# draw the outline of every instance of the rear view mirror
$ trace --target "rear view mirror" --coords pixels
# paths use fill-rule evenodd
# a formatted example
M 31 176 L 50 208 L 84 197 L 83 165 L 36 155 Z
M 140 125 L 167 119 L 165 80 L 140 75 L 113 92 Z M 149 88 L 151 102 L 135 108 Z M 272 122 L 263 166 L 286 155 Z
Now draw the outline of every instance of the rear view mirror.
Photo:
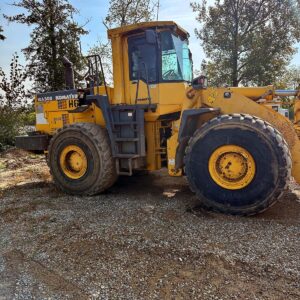
M 147 30 L 145 30 L 146 42 L 149 44 L 156 44 L 157 41 L 156 36 L 156 31 L 151 29 Z

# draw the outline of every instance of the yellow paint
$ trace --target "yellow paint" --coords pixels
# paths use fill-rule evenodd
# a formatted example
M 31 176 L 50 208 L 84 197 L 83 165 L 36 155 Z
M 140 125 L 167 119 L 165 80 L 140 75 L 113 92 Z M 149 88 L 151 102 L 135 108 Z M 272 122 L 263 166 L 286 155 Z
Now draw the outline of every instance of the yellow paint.
M 176 132 L 176 133 L 172 135 L 172 137 L 168 139 L 167 144 L 168 163 L 168 172 L 170 176 L 182 176 L 182 171 L 181 169 L 177 169 L 175 168 L 176 156 L 176 150 L 178 146 L 178 132 Z
M 300 96 L 296 101 L 295 99 L 294 110 L 294 121 L 297 125 L 298 124 L 300 123 Z
M 235 145 L 225 145 L 216 149 L 212 154 L 209 160 L 208 165 L 209 172 L 211 176 L 215 183 L 222 187 L 226 189 L 232 190 L 236 190 L 244 188 L 250 184 L 254 178 L 256 169 L 254 160 L 251 154 L 245 149 L 239 146 Z
M 83 150 L 79 147 L 75 145 L 69 145 L 61 152 L 59 162 L 60 162 L 60 166 L 62 170 L 66 176 L 72 179 L 78 179 L 82 178 L 85 174 L 87 170 L 87 159 L 85 154 Z
M 257 99 L 263 98 L 267 100 L 272 100 L 274 95 L 274 86 L 270 85 L 271 86 L 259 87 L 230 87 L 229 90 L 235 93 L 241 94 L 242 95 L 253 100 L 259 100 Z
M 138 95 L 138 99 L 140 99 L 136 102 L 139 104 L 149 104 L 149 99 L 148 101 L 149 96 L 148 94 L 147 85 L 144 81 L 140 80 L 139 84 Z M 138 87 L 137 81 L 130 81 L 129 86 L 129 94 L 130 100 L 129 98 L 128 104 L 135 104 L 136 100 L 137 85 Z M 159 93 L 158 84 L 149 84 L 149 89 L 151 101 L 152 104 L 156 104 L 160 101 L 158 101 Z M 146 100 L 141 101 L 141 99 L 144 99 Z
M 121 36 L 117 35 L 113 35 L 111 39 L 112 46 L 113 50 L 112 54 L 113 62 L 113 67 L 114 73 L 113 71 L 114 89 L 114 96 L 113 103 L 116 104 L 120 104 L 125 103 L 125 96 L 124 75 L 124 71 L 123 56 L 122 45 L 123 39 Z
M 147 144 L 147 151 L 146 156 L 147 166 L 147 170 L 157 170 L 161 168 L 161 164 L 160 145 L 160 136 L 159 131 L 161 126 L 160 122 L 146 122 L 145 127 L 145 133 Z
M 173 26 L 177 33 L 178 34 L 185 37 L 185 36 L 189 36 L 189 33 L 172 21 L 159 21 L 157 22 L 144 22 L 121 27 L 109 30 L 108 31 L 108 37 L 111 39 L 115 37 L 116 36 L 123 35 L 127 35 L 138 30 L 144 30 L 148 28 L 159 27 L 168 27 Z

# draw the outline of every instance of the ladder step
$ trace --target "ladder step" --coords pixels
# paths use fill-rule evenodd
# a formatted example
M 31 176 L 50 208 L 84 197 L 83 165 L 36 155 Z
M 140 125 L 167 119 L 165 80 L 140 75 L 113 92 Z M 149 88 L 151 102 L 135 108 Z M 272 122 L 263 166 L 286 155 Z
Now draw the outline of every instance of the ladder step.
M 123 121 L 125 122 L 113 122 L 113 125 L 120 125 L 118 126 L 127 125 L 136 125 L 139 123 L 137 122 L 133 122 L 129 121 L 127 122 Z
M 111 130 L 115 133 L 120 133 L 120 128 L 114 128 Z M 134 131 L 132 132 L 138 132 L 138 129 L 134 128 L 130 130 Z
M 123 171 L 117 171 L 117 174 L 123 176 L 132 176 L 132 171 L 125 172 Z
M 131 159 L 137 158 L 141 157 L 137 154 L 124 154 L 118 153 L 114 156 L 117 158 L 126 158 Z
M 115 141 L 118 142 L 138 142 L 139 140 L 139 138 L 116 138 Z
M 150 98 L 140 98 L 136 99 L 136 101 L 149 101 L 152 99 Z

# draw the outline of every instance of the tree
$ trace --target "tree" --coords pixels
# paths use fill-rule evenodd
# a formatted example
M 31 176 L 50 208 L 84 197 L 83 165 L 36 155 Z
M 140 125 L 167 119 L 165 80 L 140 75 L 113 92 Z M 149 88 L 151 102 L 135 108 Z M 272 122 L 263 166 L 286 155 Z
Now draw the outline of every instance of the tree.
M 277 79 L 275 84 L 277 88 L 284 89 L 300 89 L 300 67 L 298 66 L 291 66 L 289 67 L 288 67 L 284 75 L 278 78 Z
M 4 40 L 7 38 L 1 33 L 3 32 L 3 28 L 0 24 L 0 40 Z
M 2 26 L 0 26 L 0 40 L 4 40 L 6 37 L 2 34 L 3 30 Z
M 8 77 L 0 66 L 0 107 L 4 108 L 15 109 L 20 108 L 24 108 L 27 106 L 30 95 L 26 89 L 25 84 L 27 77 L 26 71 L 24 67 L 18 62 L 19 56 L 15 52 L 10 65 L 10 73 Z
M 101 41 L 98 41 L 93 47 L 89 49 L 89 55 L 100 55 L 103 67 L 104 75 L 105 75 L 105 79 L 108 84 L 112 83 L 113 72 L 112 71 L 112 51 L 110 42 L 105 43 Z
M 283 89 L 300 90 L 300 67 L 298 66 L 291 66 L 286 69 L 286 70 L 284 74 L 278 78 L 277 79 L 274 85 L 275 85 L 277 89 Z M 298 97 L 281 97 L 280 100 L 282 103 L 282 107 L 288 109 L 289 109 L 290 118 L 294 116 L 294 111 L 295 99 Z
M 157 4 L 153 4 L 150 0 L 110 0 L 108 13 L 104 21 L 104 25 L 108 28 L 110 28 L 113 26 L 117 27 L 132 24 L 138 23 L 144 21 L 148 21 L 153 20 L 155 7 L 157 7 Z
M 211 78 L 211 82 L 216 85 L 230 84 L 234 86 L 255 84 L 260 85 L 265 85 L 273 82 L 284 73 L 285 68 L 290 61 L 292 56 L 295 52 L 294 43 L 300 40 L 300 21 L 296 12 L 300 5 L 296 1 L 284 0 L 215 0 L 214 6 L 209 6 L 205 0 L 200 3 L 196 2 L 191 3 L 193 11 L 197 13 L 197 20 L 202 24 L 201 28 L 195 30 L 197 36 L 202 42 L 206 55 L 209 60 L 207 67 L 208 74 Z
M 20 130 L 24 124 L 24 117 L 26 117 L 30 108 L 29 102 L 30 96 L 25 86 L 26 79 L 27 77 L 25 68 L 19 64 L 18 59 L 18 55 L 15 53 L 13 56 L 10 67 L 10 71 L 9 75 L 5 74 L 2 68 L 0 68 L 0 152 L 4 145 L 13 145 L 15 136 L 19 134 Z
M 64 75 L 64 70 L 62 62 L 63 56 L 67 56 L 69 60 L 73 62 L 75 70 L 75 80 L 77 83 L 80 79 L 78 75 L 83 66 L 83 61 L 80 49 L 80 37 L 87 33 L 84 29 L 75 22 L 72 17 L 78 11 L 66 0 L 21 0 L 13 4 L 14 6 L 24 8 L 27 12 L 13 16 L 5 16 L 9 21 L 34 26 L 31 36 L 30 43 L 28 47 L 22 50 L 26 58 L 29 62 L 28 67 L 28 74 L 30 79 L 34 80 L 34 91 L 41 92 L 52 90 L 59 90 L 65 88 Z

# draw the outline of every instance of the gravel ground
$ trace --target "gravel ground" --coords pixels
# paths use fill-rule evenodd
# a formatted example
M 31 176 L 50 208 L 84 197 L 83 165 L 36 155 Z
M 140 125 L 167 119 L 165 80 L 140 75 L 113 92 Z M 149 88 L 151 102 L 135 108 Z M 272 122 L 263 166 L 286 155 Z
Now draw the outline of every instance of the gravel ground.
M 29 156 L 21 152 L 10 152 L 0 157 L 0 231 L 0 299 L 300 299 L 300 188 L 296 183 L 280 202 L 266 212 L 258 216 L 246 218 L 225 216 L 207 212 L 197 208 L 197 200 L 189 190 L 184 178 L 169 178 L 166 171 L 155 172 L 148 175 L 123 178 L 107 193 L 93 197 L 72 197 L 59 192 L 52 183 L 43 158 L 36 156 Z

